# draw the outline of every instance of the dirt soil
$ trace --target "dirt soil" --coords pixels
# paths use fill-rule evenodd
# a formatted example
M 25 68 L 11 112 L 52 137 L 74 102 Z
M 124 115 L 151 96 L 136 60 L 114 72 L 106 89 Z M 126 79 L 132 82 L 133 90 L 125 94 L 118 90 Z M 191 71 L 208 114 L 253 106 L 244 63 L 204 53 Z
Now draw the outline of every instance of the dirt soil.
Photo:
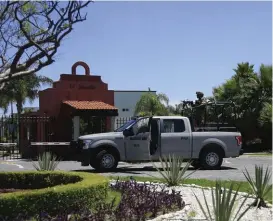
M 10 188 L 12 189 L 0 189 L 0 194 L 7 193 L 16 192 L 21 191 L 25 191 L 22 189 L 16 189 Z

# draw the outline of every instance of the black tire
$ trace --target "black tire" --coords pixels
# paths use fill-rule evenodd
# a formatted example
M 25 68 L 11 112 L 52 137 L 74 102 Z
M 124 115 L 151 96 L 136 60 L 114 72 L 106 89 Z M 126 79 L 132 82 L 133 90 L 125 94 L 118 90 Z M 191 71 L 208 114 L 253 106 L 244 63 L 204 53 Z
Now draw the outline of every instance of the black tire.
M 201 168 L 201 164 L 199 160 L 193 160 L 191 163 L 191 165 L 194 169 L 198 169 Z
M 118 162 L 118 158 L 114 152 L 115 151 L 108 150 L 102 149 L 104 150 L 99 151 L 95 158 L 93 162 L 90 162 L 90 165 L 96 170 L 101 172 L 112 171 L 117 168 Z
M 95 169 L 97 168 L 95 162 L 94 164 L 93 160 L 90 160 L 90 166 Z
M 203 150 L 200 156 L 200 159 L 201 167 L 208 170 L 215 170 L 220 169 L 223 161 L 223 154 L 221 149 L 218 149 L 222 147 L 214 147 L 216 148 L 211 148 L 205 149 Z

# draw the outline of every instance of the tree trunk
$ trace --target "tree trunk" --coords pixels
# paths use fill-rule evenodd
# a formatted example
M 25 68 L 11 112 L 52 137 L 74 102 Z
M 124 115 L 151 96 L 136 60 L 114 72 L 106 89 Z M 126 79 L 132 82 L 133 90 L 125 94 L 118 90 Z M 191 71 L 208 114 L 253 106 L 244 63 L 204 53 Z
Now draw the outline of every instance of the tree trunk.
M 21 115 L 23 108 L 22 102 L 17 100 L 16 103 L 17 110 L 18 116 L 19 117 Z

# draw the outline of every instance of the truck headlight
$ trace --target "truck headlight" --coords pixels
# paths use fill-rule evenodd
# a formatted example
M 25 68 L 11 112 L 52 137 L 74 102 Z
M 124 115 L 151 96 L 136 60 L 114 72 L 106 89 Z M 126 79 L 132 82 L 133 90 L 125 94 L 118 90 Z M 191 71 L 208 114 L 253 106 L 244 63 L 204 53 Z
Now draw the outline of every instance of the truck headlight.
M 83 140 L 83 149 L 89 149 L 91 145 L 93 142 L 93 140 Z

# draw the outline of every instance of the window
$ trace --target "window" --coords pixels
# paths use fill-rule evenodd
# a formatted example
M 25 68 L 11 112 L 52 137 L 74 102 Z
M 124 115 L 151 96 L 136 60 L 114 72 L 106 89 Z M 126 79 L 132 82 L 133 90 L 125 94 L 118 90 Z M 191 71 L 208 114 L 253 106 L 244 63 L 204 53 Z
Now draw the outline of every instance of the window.
M 149 118 L 145 118 L 138 120 L 134 126 L 133 127 L 133 131 L 136 136 L 137 134 L 145 131 L 148 132 L 149 130 L 148 124 L 149 122 Z
M 185 125 L 183 120 L 181 119 L 165 119 L 167 120 L 163 120 L 163 133 L 175 133 L 184 132 L 185 130 Z

